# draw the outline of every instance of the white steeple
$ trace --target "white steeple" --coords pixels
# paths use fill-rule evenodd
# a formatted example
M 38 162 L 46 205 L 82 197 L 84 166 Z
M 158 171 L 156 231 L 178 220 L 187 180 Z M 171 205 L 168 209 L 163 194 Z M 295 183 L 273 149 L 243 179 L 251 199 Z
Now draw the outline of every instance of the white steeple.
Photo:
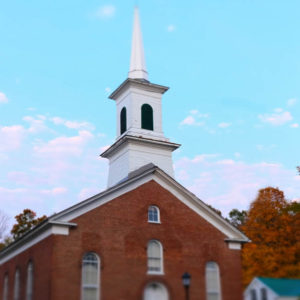
M 109 167 L 108 188 L 127 178 L 130 173 L 150 163 L 156 165 L 172 177 L 174 174 L 172 156 L 172 152 L 181 145 L 170 142 L 164 135 L 162 125 L 162 96 L 169 88 L 148 82 L 148 74 L 146 70 L 140 25 L 138 8 L 135 8 L 132 46 L 131 61 L 129 77 L 108 97 L 116 102 L 116 107 L 117 141 L 101 154 L 102 157 L 109 159 Z
M 140 24 L 139 11 L 138 7 L 135 7 L 134 14 L 133 34 L 132 39 L 132 47 L 131 56 L 130 69 L 128 75 L 129 78 L 136 79 L 141 79 L 148 80 L 148 74 L 146 70 L 146 65 L 145 61 L 143 44 L 142 37 L 141 27 Z

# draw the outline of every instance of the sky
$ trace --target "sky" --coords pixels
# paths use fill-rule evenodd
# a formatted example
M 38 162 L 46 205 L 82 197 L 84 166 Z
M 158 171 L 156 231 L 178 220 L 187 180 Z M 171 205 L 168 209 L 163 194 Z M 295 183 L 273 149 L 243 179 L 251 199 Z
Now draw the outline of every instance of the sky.
M 0 210 L 8 216 L 12 225 L 16 216 L 26 207 L 36 211 L 38 215 L 50 215 L 106 189 L 109 161 L 99 157 L 100 153 L 116 140 L 116 116 L 115 103 L 107 98 L 128 76 L 134 4 L 139 4 L 147 68 L 150 82 L 171 87 L 162 100 L 164 134 L 173 142 L 183 144 L 173 155 L 175 178 L 205 202 L 222 211 L 225 217 L 232 208 L 248 209 L 259 189 L 269 186 L 277 187 L 285 192 L 287 199 L 300 201 L 300 178 L 295 167 L 300 164 L 300 2 L 272 0 L 193 0 L 189 1 L 155 0 L 118 0 L 112 1 L 54 0 L 0 1 Z

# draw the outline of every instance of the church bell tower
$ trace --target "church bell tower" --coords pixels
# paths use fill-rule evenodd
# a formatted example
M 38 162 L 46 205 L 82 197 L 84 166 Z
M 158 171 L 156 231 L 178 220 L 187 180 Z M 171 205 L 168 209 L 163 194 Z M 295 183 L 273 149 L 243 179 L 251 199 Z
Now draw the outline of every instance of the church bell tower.
M 116 142 L 100 155 L 109 159 L 109 167 L 108 188 L 127 178 L 129 173 L 147 164 L 152 163 L 160 168 L 168 174 L 173 177 L 174 173 L 173 169 L 172 152 L 180 146 L 179 144 L 171 143 L 164 135 L 162 128 L 162 109 L 161 105 L 162 95 L 169 89 L 167 87 L 151 83 L 148 79 L 148 74 L 146 68 L 138 8 L 136 7 L 134 13 L 134 19 L 130 68 L 127 79 L 108 97 L 116 102 L 117 112 L 117 137 Z

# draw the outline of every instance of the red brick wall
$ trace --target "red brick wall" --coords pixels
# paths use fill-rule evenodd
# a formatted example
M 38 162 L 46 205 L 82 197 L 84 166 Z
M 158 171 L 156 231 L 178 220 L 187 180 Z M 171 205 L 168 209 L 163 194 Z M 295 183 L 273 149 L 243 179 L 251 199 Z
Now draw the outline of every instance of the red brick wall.
M 34 300 L 51 300 L 51 269 L 52 251 L 52 247 L 53 237 L 50 236 L 39 243 L 26 250 L 2 265 L 0 265 L 0 300 L 3 296 L 3 287 L 4 277 L 7 271 L 9 278 L 9 300 L 13 300 L 14 279 L 15 275 L 16 268 L 18 267 L 20 271 L 20 278 L 21 300 L 26 299 L 25 295 L 27 271 L 28 262 L 31 260 L 33 262 L 34 282 Z
M 68 237 L 59 236 L 55 237 L 54 260 L 54 265 L 58 266 L 55 272 L 57 276 L 53 278 L 53 299 L 58 300 L 69 299 L 80 300 L 81 261 L 83 254 L 88 251 L 92 251 L 98 254 L 101 259 L 101 300 L 124 300 L 141 299 L 145 284 L 153 280 L 163 282 L 168 289 L 172 299 L 184 299 L 184 291 L 181 281 L 182 274 L 187 270 L 192 276 L 190 291 L 191 299 L 205 299 L 205 265 L 207 261 L 214 261 L 219 264 L 221 277 L 223 300 L 242 300 L 240 250 L 230 250 L 224 240 L 225 236 L 202 218 L 178 200 L 170 193 L 153 181 L 152 181 L 72 221 L 78 224 L 77 228 L 73 229 Z M 165 275 L 147 276 L 147 257 L 146 252 L 147 242 L 152 239 L 157 239 L 162 243 L 164 251 L 164 267 Z M 156 205 L 160 208 L 161 218 L 161 224 L 152 224 L 147 222 L 148 205 Z
M 220 269 L 223 300 L 242 300 L 240 250 L 230 250 L 224 240 L 225 236 L 220 232 L 155 182 L 151 181 L 138 188 L 115 199 L 73 220 L 78 226 L 70 230 L 69 236 L 55 236 L 30 249 L 35 261 L 45 261 L 45 270 L 36 270 L 37 263 L 35 263 L 36 276 L 41 276 L 41 280 L 35 278 L 35 300 L 80 300 L 81 262 L 84 253 L 90 251 L 97 253 L 101 260 L 101 300 L 125 300 L 142 299 L 143 290 L 147 282 L 156 281 L 164 283 L 170 293 L 170 299 L 184 299 L 184 291 L 181 281 L 182 274 L 187 271 L 191 274 L 190 300 L 205 299 L 205 265 L 207 261 L 214 261 L 218 263 Z M 147 257 L 146 252 L 147 242 L 152 239 L 158 239 L 163 244 L 164 266 L 165 275 L 147 275 Z M 10 274 L 14 274 L 15 263 L 23 265 L 21 277 L 25 274 L 27 263 L 30 258 L 29 250 L 9 263 Z M 156 205 L 160 208 L 161 224 L 152 224 L 147 222 L 148 205 Z M 2 270 L 7 268 L 7 264 L 0 269 L 1 282 L 3 282 Z M 49 291 L 50 271 L 51 273 L 51 296 Z M 47 261 L 46 257 L 53 257 Z

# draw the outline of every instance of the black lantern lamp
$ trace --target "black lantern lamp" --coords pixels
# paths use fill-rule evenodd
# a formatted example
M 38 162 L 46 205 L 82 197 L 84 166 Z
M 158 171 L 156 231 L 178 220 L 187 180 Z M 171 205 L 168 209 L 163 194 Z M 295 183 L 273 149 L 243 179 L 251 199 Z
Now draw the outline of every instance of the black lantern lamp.
M 185 289 L 186 299 L 187 300 L 189 300 L 189 290 L 191 278 L 191 275 L 187 272 L 185 272 L 182 276 L 182 282 Z

